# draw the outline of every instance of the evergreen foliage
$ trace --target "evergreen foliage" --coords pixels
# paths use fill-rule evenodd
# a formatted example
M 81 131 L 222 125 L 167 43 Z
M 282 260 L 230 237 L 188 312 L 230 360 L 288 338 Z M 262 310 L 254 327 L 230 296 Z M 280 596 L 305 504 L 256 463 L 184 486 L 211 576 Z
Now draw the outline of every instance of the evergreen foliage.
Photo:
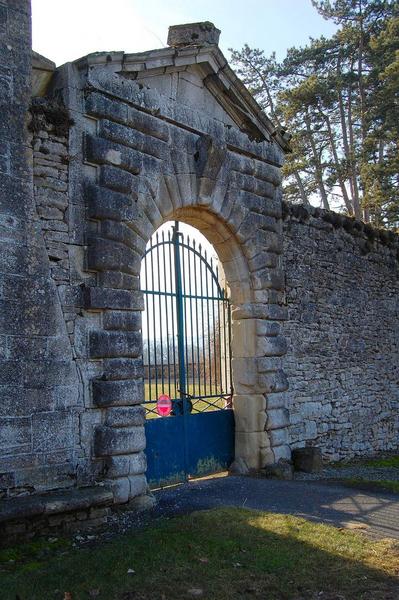
M 289 201 L 306 203 L 317 198 L 324 209 L 334 208 L 379 226 L 398 229 L 399 222 L 399 0 L 311 0 L 315 8 L 324 18 L 335 21 L 338 29 L 331 38 L 311 39 L 306 47 L 290 48 L 283 62 L 277 62 L 275 54 L 267 58 L 262 50 L 253 49 L 246 45 L 240 51 L 232 50 L 232 61 L 239 75 L 278 128 L 288 129 L 292 135 L 292 153 L 288 155 L 284 168 L 285 182 L 285 196 Z

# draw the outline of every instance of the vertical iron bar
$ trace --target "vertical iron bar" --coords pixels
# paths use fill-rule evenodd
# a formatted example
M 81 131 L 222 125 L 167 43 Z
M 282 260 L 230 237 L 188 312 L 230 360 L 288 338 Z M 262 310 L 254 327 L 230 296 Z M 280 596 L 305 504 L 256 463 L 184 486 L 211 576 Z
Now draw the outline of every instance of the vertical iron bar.
M 175 222 L 173 233 L 174 254 L 175 264 L 176 298 L 177 324 L 178 347 L 179 365 L 179 386 L 181 399 L 185 398 L 186 389 L 185 384 L 186 380 L 185 367 L 184 330 L 184 312 L 182 286 L 182 279 L 180 255 L 180 251 L 178 221 Z
M 173 285 L 175 281 L 175 274 L 173 269 L 175 268 L 174 259 L 173 260 L 173 268 L 172 265 L 172 249 L 173 241 L 171 238 L 171 234 L 169 229 L 168 234 L 169 263 L 169 269 L 171 292 L 172 293 L 171 300 L 172 331 L 173 362 L 174 393 L 172 398 L 177 398 L 177 379 L 176 372 L 177 368 L 176 359 L 176 349 L 175 336 L 176 332 L 175 327 L 175 305 L 176 289 L 173 289 Z
M 191 279 L 192 275 L 191 268 L 191 257 L 192 253 L 191 250 L 188 250 L 188 274 L 189 288 L 189 292 L 190 300 L 189 298 L 190 312 L 190 318 L 191 340 L 191 352 L 192 374 L 192 384 L 193 386 L 192 395 L 196 396 L 195 373 L 195 357 L 194 353 L 193 316 L 192 293 L 192 283 Z M 194 259 L 195 261 L 195 254 Z
M 210 321 L 209 298 L 209 274 L 207 268 L 208 266 L 207 253 L 205 249 L 204 255 L 206 267 L 205 272 L 206 280 L 205 278 L 206 286 L 206 300 L 207 322 L 208 346 L 208 360 L 209 370 L 210 384 L 209 382 L 210 390 L 211 395 L 213 390 L 212 373 L 211 347 L 210 332 Z
M 214 367 L 215 389 L 214 391 L 216 394 L 218 385 L 217 376 L 217 367 L 216 344 L 216 335 L 215 312 L 215 302 L 214 298 L 218 295 L 218 290 L 214 280 L 211 276 L 211 295 L 213 299 L 211 301 L 212 308 L 213 330 L 213 339 Z M 211 256 L 210 266 L 213 275 L 213 260 Z M 216 294 L 214 292 L 216 286 Z
M 201 387 L 200 364 L 200 357 L 199 334 L 199 308 L 198 304 L 199 300 L 197 296 L 198 296 L 197 271 L 197 258 L 195 252 L 196 248 L 195 239 L 193 240 L 194 258 L 193 257 L 194 265 L 194 282 L 195 304 L 195 309 L 196 313 L 195 317 L 196 327 L 196 333 L 197 355 L 197 369 L 198 391 L 198 395 L 201 396 Z
M 201 259 L 199 263 L 200 267 L 200 291 L 201 297 L 200 301 L 201 309 L 201 317 L 202 339 L 202 350 L 203 372 L 204 394 L 206 397 L 207 391 L 206 368 L 206 362 L 205 339 L 204 312 L 204 305 L 203 274 L 202 276 L 203 266 Z M 202 257 L 202 248 L 200 243 L 199 245 L 199 252 Z
M 148 385 L 148 398 L 146 399 L 152 400 L 151 377 L 151 363 L 150 340 L 150 330 L 149 299 L 149 295 L 148 292 L 145 296 L 146 324 L 147 322 L 147 359 L 148 363 L 147 367 Z M 145 283 L 145 289 L 148 290 L 148 277 L 147 273 L 148 265 L 148 254 L 146 254 L 144 259 L 144 263 Z
M 230 382 L 230 391 L 232 395 L 233 393 L 232 379 L 231 362 L 232 358 L 231 345 L 231 307 L 230 302 L 231 301 L 227 300 L 228 322 L 228 331 L 229 335 L 228 344 L 228 351 L 229 355 L 228 359 L 228 363 Z
M 228 373 L 228 368 L 227 345 L 227 329 L 228 325 L 226 323 L 226 300 L 223 300 L 223 326 L 224 348 L 224 362 L 225 380 L 224 385 L 225 389 L 225 393 L 227 393 Z
M 220 380 L 220 393 L 224 392 L 223 391 L 223 387 L 222 366 L 222 337 L 223 330 L 221 327 L 221 322 L 220 305 L 221 299 L 219 299 L 217 301 L 218 327 L 218 351 L 219 355 L 218 357 L 218 361 Z M 220 287 L 219 278 L 219 270 L 217 266 L 216 270 L 217 282 L 218 282 L 217 287 L 217 297 L 219 298 L 219 291 Z
M 154 335 L 153 339 L 154 351 L 154 359 L 155 381 L 155 397 L 158 398 L 158 372 L 157 365 L 158 367 L 157 354 L 156 334 L 155 313 L 155 294 L 152 294 L 152 305 L 153 325 L 153 329 Z M 153 248 L 153 244 L 151 239 L 151 248 L 150 252 L 151 264 L 151 269 L 152 291 L 156 290 L 155 289 L 154 278 L 154 271 Z
M 186 276 L 185 255 L 185 243 L 183 235 L 181 237 L 182 260 L 181 264 L 182 268 L 182 297 L 184 321 L 184 334 L 185 356 L 186 386 L 186 393 L 190 392 L 189 391 L 189 363 L 188 342 L 188 338 L 187 325 L 188 321 L 187 316 L 187 280 Z M 189 244 L 189 238 L 187 235 L 188 242 Z
M 165 296 L 165 304 L 166 326 L 166 331 L 167 353 L 167 361 L 168 383 L 168 395 L 171 396 L 171 371 L 170 354 L 169 331 L 169 312 L 168 307 L 169 297 L 167 296 L 168 288 L 167 284 L 166 257 L 166 253 L 165 236 L 162 230 L 162 241 L 163 263 L 164 286 Z
M 163 340 L 163 335 L 164 325 L 162 315 L 162 310 L 163 298 L 161 292 L 160 258 L 159 245 L 159 236 L 157 232 L 156 237 L 156 251 L 157 273 L 157 280 L 159 292 L 158 297 L 158 306 L 159 312 L 158 316 L 159 320 L 160 347 L 161 359 L 161 393 L 164 393 L 165 376 L 164 371 L 164 363 Z

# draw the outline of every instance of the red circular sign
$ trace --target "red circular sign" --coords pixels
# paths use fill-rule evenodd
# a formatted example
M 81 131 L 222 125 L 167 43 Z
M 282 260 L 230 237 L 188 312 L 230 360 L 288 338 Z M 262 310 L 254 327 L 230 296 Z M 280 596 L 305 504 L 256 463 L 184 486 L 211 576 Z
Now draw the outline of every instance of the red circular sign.
M 172 403 L 171 399 L 168 395 L 164 394 L 161 394 L 158 399 L 157 404 L 157 411 L 160 416 L 167 416 L 171 413 L 172 407 Z

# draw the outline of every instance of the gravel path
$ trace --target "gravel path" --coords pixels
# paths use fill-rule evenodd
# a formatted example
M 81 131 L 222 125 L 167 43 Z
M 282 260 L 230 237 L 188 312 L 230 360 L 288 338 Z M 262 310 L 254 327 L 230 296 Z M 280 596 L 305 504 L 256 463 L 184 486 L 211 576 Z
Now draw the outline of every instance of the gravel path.
M 325 467 L 321 473 L 295 473 L 295 479 L 304 481 L 348 479 L 356 478 L 360 478 L 373 481 L 379 481 L 386 480 L 399 481 L 399 468 L 391 467 L 372 467 L 359 464 L 360 465 L 355 465 L 336 467 Z
M 382 492 L 366 492 L 342 486 L 338 484 L 324 481 L 285 481 L 239 476 L 229 476 L 190 481 L 180 485 L 159 490 L 154 493 L 157 503 L 153 509 L 139 515 L 127 507 L 114 515 L 108 526 L 108 535 L 123 533 L 132 528 L 166 518 L 194 511 L 226 506 L 236 506 L 300 516 L 310 520 L 326 523 L 339 527 L 362 530 L 365 534 L 373 538 L 389 537 L 399 539 L 399 495 Z

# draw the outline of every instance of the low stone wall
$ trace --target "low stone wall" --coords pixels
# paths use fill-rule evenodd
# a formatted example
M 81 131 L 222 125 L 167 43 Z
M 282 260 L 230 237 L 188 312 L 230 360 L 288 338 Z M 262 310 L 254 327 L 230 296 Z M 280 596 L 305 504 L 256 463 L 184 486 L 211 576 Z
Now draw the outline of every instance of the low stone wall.
M 288 319 L 283 328 L 288 344 L 288 351 L 284 361 L 284 370 L 289 380 L 288 405 L 290 415 L 289 442 L 292 448 L 308 445 L 319 445 L 327 460 L 347 459 L 359 455 L 369 455 L 398 448 L 399 418 L 399 300 L 399 237 L 384 230 L 379 231 L 358 221 L 321 210 L 284 205 L 284 247 L 283 258 L 286 277 L 286 304 L 288 308 Z
M 71 533 L 95 529 L 105 524 L 113 503 L 113 495 L 111 491 L 101 487 L 94 487 L 63 491 L 40 495 L 11 498 L 2 502 L 0 517 L 0 546 L 7 545 L 11 542 L 30 539 L 38 535 L 49 535 Z

